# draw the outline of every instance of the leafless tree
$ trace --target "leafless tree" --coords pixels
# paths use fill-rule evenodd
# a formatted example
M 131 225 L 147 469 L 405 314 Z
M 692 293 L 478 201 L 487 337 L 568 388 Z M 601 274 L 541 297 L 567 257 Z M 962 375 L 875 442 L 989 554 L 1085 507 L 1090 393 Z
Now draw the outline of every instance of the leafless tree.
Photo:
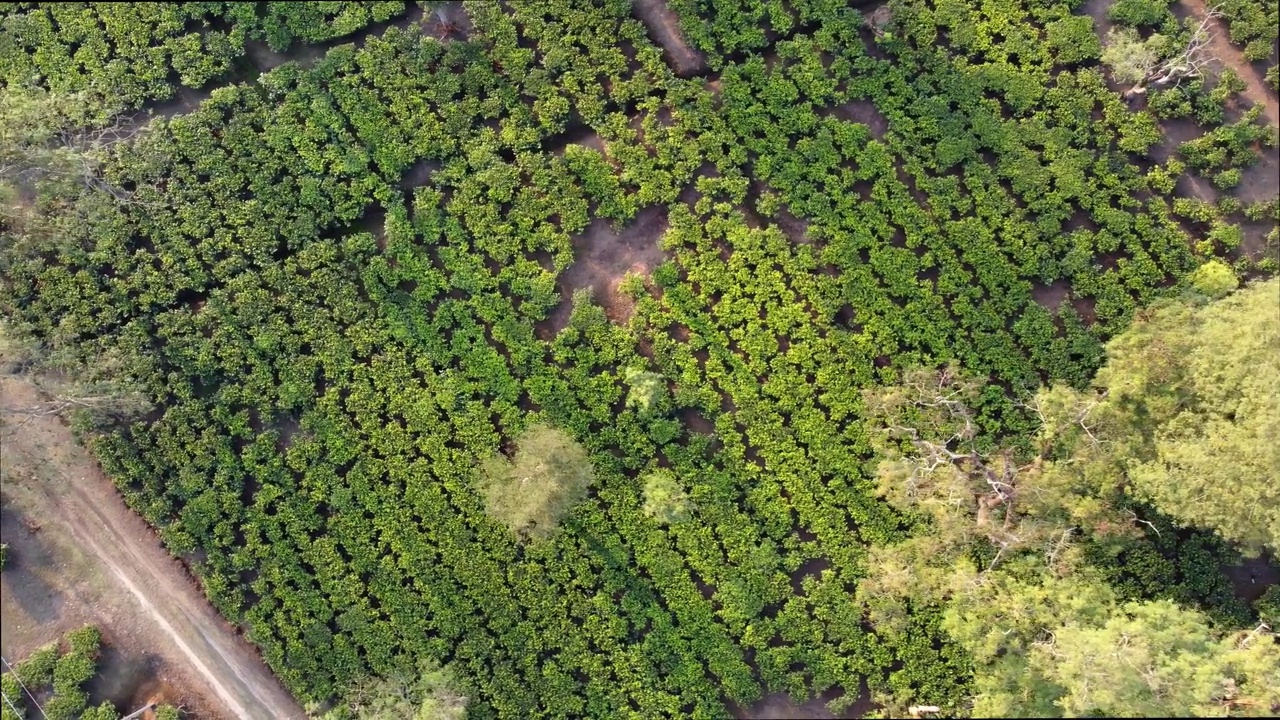
M 864 18 L 864 22 L 871 30 L 875 37 L 880 38 L 886 33 L 893 20 L 893 16 L 892 9 L 886 4 L 882 4 Z
M 16 342 L 6 335 L 0 325 L 0 378 L 28 383 L 39 392 L 41 399 L 36 402 L 19 405 L 0 404 L 0 415 L 20 418 L 10 432 L 14 432 L 35 419 L 52 416 L 65 417 L 76 411 L 82 411 L 97 419 L 126 420 L 138 417 L 152 410 L 153 406 L 146 396 L 127 379 L 120 360 L 112 354 L 99 355 L 93 362 L 66 359 L 42 345 Z
M 1134 84 L 1125 94 L 1126 99 L 1141 94 L 1153 87 L 1176 86 L 1184 80 L 1202 76 L 1209 64 L 1217 60 L 1209 48 L 1214 38 L 1212 27 L 1223 15 L 1218 5 L 1207 11 L 1184 45 L 1171 56 L 1162 58 L 1158 45 L 1163 39 L 1162 35 L 1143 40 L 1131 29 L 1112 30 L 1108 34 L 1108 47 L 1102 59 L 1110 65 L 1117 80 Z

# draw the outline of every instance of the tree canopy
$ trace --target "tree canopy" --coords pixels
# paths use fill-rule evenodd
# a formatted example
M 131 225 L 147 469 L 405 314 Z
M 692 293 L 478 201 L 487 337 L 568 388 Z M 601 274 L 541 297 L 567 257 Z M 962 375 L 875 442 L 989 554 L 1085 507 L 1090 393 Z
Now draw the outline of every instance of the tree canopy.
M 576 504 L 585 498 L 594 474 L 586 450 L 564 431 L 547 425 L 534 424 L 516 438 L 514 456 L 509 459 L 499 456 L 492 457 L 483 464 L 480 486 L 489 513 L 519 535 L 537 540 L 549 536 L 556 528 L 561 518 Z
M 983 435 L 975 408 L 985 386 L 955 368 L 912 370 L 896 385 L 866 393 L 881 431 L 879 473 L 882 495 L 926 524 L 906 541 L 871 551 L 873 572 L 857 589 L 878 626 L 894 629 L 904 621 L 908 603 L 944 603 L 944 627 L 974 658 L 974 714 L 995 717 L 1239 715 L 1268 715 L 1280 709 L 1280 648 L 1269 624 L 1271 601 L 1257 605 L 1263 620 L 1256 628 L 1234 632 L 1215 623 L 1204 612 L 1164 600 L 1124 601 L 1086 560 L 1081 540 L 1121 548 L 1141 535 L 1135 501 L 1145 501 L 1184 524 L 1210 528 L 1250 553 L 1276 548 L 1276 473 L 1280 466 L 1280 321 L 1280 279 L 1256 283 L 1214 302 L 1195 291 L 1157 304 L 1139 314 L 1131 327 L 1107 344 L 1107 358 L 1089 391 L 1060 385 L 1039 390 L 1025 405 L 1040 423 L 1030 446 L 999 448 Z

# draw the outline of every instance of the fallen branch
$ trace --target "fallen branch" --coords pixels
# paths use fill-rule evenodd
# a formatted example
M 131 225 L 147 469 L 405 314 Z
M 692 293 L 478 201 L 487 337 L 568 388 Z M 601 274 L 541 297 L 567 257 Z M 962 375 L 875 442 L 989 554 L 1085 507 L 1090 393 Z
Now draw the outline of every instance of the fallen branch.
M 1171 83 L 1176 87 L 1183 79 L 1201 77 L 1204 67 L 1217 58 L 1206 51 L 1214 36 L 1209 27 L 1217 19 L 1224 15 L 1216 5 L 1207 11 L 1199 26 L 1194 31 L 1185 48 L 1175 56 L 1158 63 L 1149 69 L 1144 77 L 1132 88 L 1125 93 L 1126 97 L 1144 93 L 1152 86 L 1162 87 Z

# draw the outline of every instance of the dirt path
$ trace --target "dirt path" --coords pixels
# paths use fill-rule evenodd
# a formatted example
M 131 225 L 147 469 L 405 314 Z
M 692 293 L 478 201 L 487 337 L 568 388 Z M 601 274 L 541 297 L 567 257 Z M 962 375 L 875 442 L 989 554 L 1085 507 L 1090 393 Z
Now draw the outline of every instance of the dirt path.
M 13 652 L 24 636 L 36 643 L 43 626 L 85 622 L 98 622 L 107 636 L 144 650 L 178 675 L 181 692 L 197 695 L 205 715 L 222 718 L 302 718 L 305 714 L 252 649 L 216 611 L 143 520 L 131 511 L 85 449 L 76 443 L 67 427 L 54 417 L 33 418 L 20 426 L 14 416 L 8 416 L 0 434 L 0 474 L 4 479 L 6 515 L 24 515 L 28 540 L 12 549 L 14 563 L 26 573 L 4 570 L 5 636 L 5 654 Z M 36 389 L 28 383 L 0 379 L 0 410 L 29 407 L 40 401 Z M 73 556 L 64 555 L 58 567 L 32 567 L 23 560 L 24 549 L 37 545 L 30 541 L 74 549 Z M 32 579 L 47 586 L 44 597 L 32 597 Z M 23 535 L 9 520 L 5 526 L 6 540 Z
M 663 49 L 669 63 L 679 77 L 688 78 L 700 75 L 707 71 L 708 65 L 705 55 L 700 51 L 690 46 L 685 40 L 680 30 L 678 16 L 668 8 L 665 0 L 635 0 L 632 6 L 634 15 L 650 29 L 650 39 Z
M 668 226 L 666 206 L 651 206 L 640 211 L 626 227 L 615 233 L 608 221 L 601 218 L 595 220 L 580 234 L 572 239 L 574 250 L 574 261 L 558 278 L 562 301 L 547 318 L 536 326 L 537 336 L 544 340 L 551 340 L 567 325 L 572 313 L 572 296 L 577 289 L 590 286 L 595 302 L 603 307 L 612 321 L 625 325 L 633 308 L 633 300 L 618 293 L 617 288 L 627 271 L 644 275 L 663 262 L 665 255 L 659 243 Z
M 1270 125 L 1280 125 L 1280 113 L 1277 96 L 1264 82 L 1262 76 L 1244 56 L 1241 50 L 1230 42 L 1228 29 L 1221 19 L 1212 19 L 1209 28 L 1213 35 L 1209 46 L 1211 54 L 1217 58 L 1223 66 L 1233 68 L 1247 85 L 1242 94 L 1253 104 L 1264 106 L 1262 116 Z M 1180 0 L 1179 4 L 1186 8 L 1198 21 L 1207 15 L 1207 8 L 1203 0 Z

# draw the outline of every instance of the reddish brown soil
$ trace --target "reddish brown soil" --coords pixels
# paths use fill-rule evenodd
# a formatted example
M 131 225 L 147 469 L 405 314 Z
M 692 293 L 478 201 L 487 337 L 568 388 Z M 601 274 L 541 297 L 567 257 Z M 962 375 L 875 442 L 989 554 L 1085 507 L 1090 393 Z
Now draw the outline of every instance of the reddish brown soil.
M 668 63 L 673 69 L 677 76 L 688 78 L 705 73 L 708 68 L 706 57 L 702 52 L 693 48 L 685 41 L 680 30 L 678 16 L 668 8 L 665 0 L 634 0 L 633 5 L 633 14 L 649 28 L 649 38 L 662 48 Z
M 596 150 L 607 157 L 607 149 L 606 144 L 599 134 L 587 126 L 582 126 L 566 133 L 546 139 L 543 143 L 543 147 L 546 151 L 558 156 L 563 155 L 568 145 L 578 145 Z
M 1263 106 L 1262 119 L 1271 126 L 1280 125 L 1280 96 L 1265 83 L 1262 74 L 1255 65 L 1246 60 L 1241 50 L 1231 43 L 1226 25 L 1219 18 L 1209 22 L 1213 35 L 1209 51 L 1218 60 L 1216 70 L 1228 67 L 1233 68 L 1246 85 L 1241 95 L 1251 106 Z M 1273 198 L 1280 192 L 1280 149 L 1265 149 L 1258 163 L 1244 170 L 1242 182 L 1233 194 L 1246 203 Z M 1180 0 L 1179 16 L 1189 16 L 1199 20 L 1206 15 L 1207 9 L 1204 0 Z M 1259 247 L 1261 238 L 1257 238 Z
M 680 412 L 681 419 L 687 428 L 692 432 L 711 435 L 715 433 L 715 425 L 694 408 L 688 408 Z
M 1254 105 L 1264 105 L 1262 116 L 1268 124 L 1275 125 L 1280 124 L 1280 109 L 1277 102 L 1277 94 L 1266 85 L 1261 74 L 1250 62 L 1245 59 L 1241 50 L 1231 43 L 1226 25 L 1219 19 L 1212 19 L 1210 23 L 1212 38 L 1209 48 L 1210 54 L 1218 59 L 1220 66 L 1233 68 L 1247 85 L 1242 95 Z M 1179 4 L 1192 16 L 1197 20 L 1203 19 L 1208 12 L 1204 0 L 1179 0 Z
M 870 100 L 860 99 L 829 109 L 826 114 L 832 114 L 843 120 L 862 124 L 867 126 L 875 139 L 882 139 L 889 128 L 889 123 Z
M 746 708 L 732 707 L 733 716 L 741 720 L 833 720 L 837 718 L 854 719 L 863 717 L 875 707 L 864 684 L 860 691 L 859 696 L 852 706 L 839 715 L 832 714 L 825 706 L 831 701 L 841 697 L 845 694 L 843 690 L 834 688 L 802 703 L 796 703 L 787 693 L 772 693 Z
M 791 574 L 791 581 L 793 589 L 796 595 L 803 595 L 803 590 L 802 585 L 805 578 L 811 576 L 816 579 L 821 577 L 822 572 L 832 567 L 831 561 L 828 558 L 819 557 L 812 558 L 804 562 L 797 571 Z
M 572 311 L 572 296 L 578 288 L 590 287 L 596 302 L 603 306 L 611 320 L 623 324 L 629 319 L 633 306 L 633 301 L 617 292 L 617 286 L 627 271 L 645 275 L 664 260 L 664 254 L 658 243 L 668 226 L 666 206 L 654 206 L 641 211 L 631 223 L 620 232 L 615 232 L 606 220 L 596 219 L 579 235 L 572 240 L 576 259 L 558 278 L 562 301 L 546 320 L 538 324 L 537 333 L 540 338 L 549 340 L 567 325 Z
M 1228 117 L 1232 120 L 1250 106 L 1263 106 L 1263 121 L 1274 126 L 1280 122 L 1280 99 L 1275 91 L 1265 84 L 1259 68 L 1245 59 L 1240 49 L 1230 42 L 1227 26 L 1218 19 L 1213 19 L 1209 26 L 1212 36 L 1208 51 L 1217 60 L 1210 65 L 1210 72 L 1216 75 L 1226 68 L 1233 68 L 1246 85 L 1239 98 L 1228 104 Z M 1280 150 L 1263 148 L 1257 163 L 1243 170 L 1241 184 L 1229 193 L 1246 203 L 1273 198 L 1280 189 Z M 1202 135 L 1205 131 L 1188 118 L 1162 122 L 1165 140 L 1151 149 L 1151 159 L 1162 164 L 1177 156 L 1178 145 Z M 1179 179 L 1175 191 L 1178 196 L 1216 203 L 1221 194 L 1208 179 L 1187 171 Z M 1241 249 L 1244 255 L 1259 256 L 1264 250 L 1265 236 L 1271 226 L 1259 224 L 1247 224 L 1245 241 Z M 1088 0 L 1080 11 L 1094 18 L 1098 34 L 1103 37 L 1112 25 L 1106 18 L 1106 10 L 1114 0 Z M 1204 0 L 1180 0 L 1171 8 L 1177 17 L 1198 22 L 1208 13 Z M 1118 93 L 1128 89 L 1109 80 L 1109 85 Z
M 164 102 L 147 106 L 131 116 L 126 116 L 122 121 L 123 126 L 127 131 L 142 127 L 155 118 L 163 118 L 168 119 L 193 112 L 198 109 L 201 104 L 211 96 L 211 89 L 198 90 L 185 87 L 180 87 L 176 89 L 174 97 Z
M 1031 294 L 1034 301 L 1051 312 L 1056 312 L 1064 301 L 1068 301 L 1086 325 L 1092 325 L 1096 321 L 1095 301 L 1091 298 L 1074 297 L 1071 292 L 1070 282 L 1064 279 L 1060 279 L 1048 285 L 1034 285 Z
M 1049 310 L 1054 312 L 1070 294 L 1070 282 L 1060 279 L 1049 285 L 1037 285 L 1033 287 L 1031 294 L 1034 301 Z
M 773 220 L 778 226 L 793 242 L 806 244 L 813 241 L 808 235 L 809 221 L 797 217 L 783 206 L 776 213 Z
M 417 187 L 427 184 L 433 174 L 441 168 L 440 162 L 424 160 L 415 164 L 408 169 L 402 177 L 398 187 L 407 192 Z
M 261 73 L 266 73 L 292 60 L 305 69 L 312 66 L 327 53 L 327 48 L 321 45 L 308 45 L 299 43 L 286 52 L 277 52 L 271 49 L 266 42 L 257 40 L 245 40 L 245 54 L 254 67 Z

